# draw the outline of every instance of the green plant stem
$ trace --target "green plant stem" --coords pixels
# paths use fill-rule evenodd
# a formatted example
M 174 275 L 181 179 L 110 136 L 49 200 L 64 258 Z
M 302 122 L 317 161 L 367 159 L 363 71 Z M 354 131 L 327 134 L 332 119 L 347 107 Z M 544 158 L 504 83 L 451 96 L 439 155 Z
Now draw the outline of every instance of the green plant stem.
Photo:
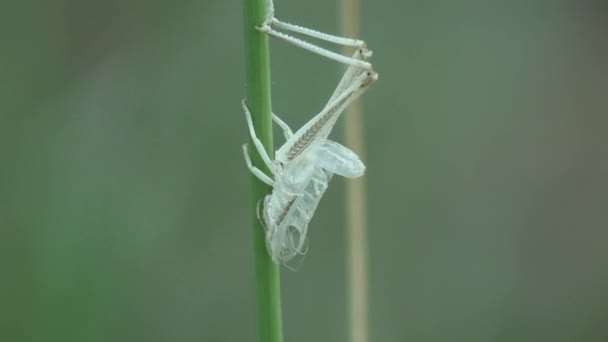
M 245 61 L 248 106 L 252 114 L 253 124 L 258 137 L 271 157 L 273 152 L 271 109 L 270 74 L 268 39 L 267 35 L 255 30 L 255 26 L 260 25 L 265 18 L 266 8 L 266 0 L 244 0 L 244 27 Z M 266 250 L 264 229 L 259 222 L 257 214 L 258 203 L 263 203 L 264 196 L 270 192 L 271 188 L 252 175 L 253 182 L 252 191 L 252 218 L 256 282 L 257 330 L 258 342 L 282 342 L 282 327 L 280 293 L 280 281 L 279 266 L 273 263 Z M 254 165 L 270 174 L 255 149 L 250 141 L 250 154 Z

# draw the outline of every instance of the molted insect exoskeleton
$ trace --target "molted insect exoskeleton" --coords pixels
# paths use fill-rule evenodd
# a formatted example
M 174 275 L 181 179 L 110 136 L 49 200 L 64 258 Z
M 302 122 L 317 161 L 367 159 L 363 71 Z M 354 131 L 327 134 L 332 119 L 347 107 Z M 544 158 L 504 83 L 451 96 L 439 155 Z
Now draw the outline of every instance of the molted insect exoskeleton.
M 333 174 L 353 178 L 363 175 L 365 167 L 356 154 L 342 145 L 327 139 L 336 121 L 346 107 L 365 92 L 377 79 L 377 74 L 357 64 L 351 64 L 345 73 L 333 94 L 322 111 L 294 133 L 283 121 L 273 114 L 273 119 L 283 130 L 286 141 L 276 152 L 274 162 L 268 155 L 256 135 L 248 108 L 244 100 L 243 105 L 252 141 L 262 159 L 272 174 L 268 175 L 252 165 L 246 144 L 242 147 L 248 167 L 257 178 L 273 187 L 272 193 L 265 197 L 261 216 L 266 230 L 267 249 L 275 263 L 286 262 L 305 251 L 307 227 L 324 193 Z M 353 56 L 352 60 L 365 61 L 372 53 L 365 49 L 358 49 Z

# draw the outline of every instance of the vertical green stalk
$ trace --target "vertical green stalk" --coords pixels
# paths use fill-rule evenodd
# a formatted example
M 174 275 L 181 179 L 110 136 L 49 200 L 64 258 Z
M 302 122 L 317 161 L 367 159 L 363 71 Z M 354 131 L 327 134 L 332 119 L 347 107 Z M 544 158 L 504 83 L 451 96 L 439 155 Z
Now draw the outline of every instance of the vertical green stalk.
M 262 142 L 267 152 L 272 156 L 273 152 L 271 109 L 270 74 L 268 39 L 267 35 L 255 30 L 255 26 L 262 24 L 265 18 L 266 10 L 266 0 L 244 0 L 244 28 L 245 62 L 248 106 L 252 114 L 253 124 L 258 137 Z M 252 176 L 252 221 L 256 280 L 255 278 L 256 296 L 257 333 L 259 342 L 282 342 L 282 328 L 280 294 L 280 277 L 278 265 L 274 264 L 266 250 L 264 230 L 257 217 L 257 206 L 270 191 L 270 187 Z M 269 172 L 250 141 L 249 146 L 253 164 L 268 174 Z

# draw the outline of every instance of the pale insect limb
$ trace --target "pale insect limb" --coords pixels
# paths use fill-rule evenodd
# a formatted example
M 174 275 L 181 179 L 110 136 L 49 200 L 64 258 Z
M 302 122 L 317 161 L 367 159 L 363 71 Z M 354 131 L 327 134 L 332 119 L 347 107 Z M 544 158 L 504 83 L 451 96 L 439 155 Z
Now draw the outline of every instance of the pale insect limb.
M 340 108 L 334 112 L 330 111 L 327 113 L 330 118 L 325 122 L 327 123 L 318 127 L 318 129 L 316 134 L 321 137 L 326 138 L 332 130 L 333 126 L 339 117 L 347 107 L 365 92 L 369 87 L 373 83 L 377 80 L 377 74 L 373 71 L 364 71 L 362 70 L 360 74 L 355 74 L 351 86 L 345 87 L 342 93 L 335 97 L 335 101 L 338 102 L 339 97 L 345 94 L 350 94 Z M 359 84 L 359 88 L 355 86 Z M 320 121 L 324 120 L 322 117 Z
M 336 87 L 332 95 L 327 102 L 326 107 L 330 106 L 332 102 L 336 101 L 338 97 L 348 91 L 349 87 L 356 83 L 357 78 L 367 71 L 365 70 L 351 65 L 347 69 L 344 74 L 339 83 Z M 336 111 L 336 118 L 332 121 L 325 125 L 325 128 L 322 128 L 318 131 L 324 130 L 326 133 L 318 133 L 328 136 L 334 124 L 337 120 L 337 118 L 341 113 L 350 103 L 363 94 L 363 93 L 369 85 L 377 80 L 377 74 L 370 70 L 367 74 L 369 80 L 370 78 L 369 84 L 365 85 L 359 94 L 353 96 L 353 100 L 347 103 L 343 110 L 340 111 Z M 355 51 L 352 57 L 353 59 L 366 60 L 372 56 L 372 51 L 363 48 Z
M 274 5 L 273 0 L 266 0 L 266 19 L 262 25 L 255 28 L 261 31 L 299 47 L 330 59 L 346 64 L 358 66 L 366 69 L 371 70 L 371 64 L 366 62 L 347 57 L 292 36 L 273 29 L 273 25 L 280 29 L 297 33 L 339 45 L 350 46 L 360 48 L 364 48 L 366 45 L 364 41 L 332 35 L 297 25 L 282 22 L 275 18 L 274 12 Z
M 258 179 L 267 184 L 271 186 L 274 186 L 274 180 L 267 175 L 261 170 L 253 165 L 248 151 L 248 144 L 244 144 L 242 147 L 246 163 L 249 169 Z
M 284 136 L 286 140 L 288 140 L 293 136 L 293 132 L 289 126 L 275 114 L 273 112 L 272 114 L 272 118 L 273 120 L 283 131 Z
M 356 79 L 356 77 L 361 75 L 366 70 L 351 65 L 348 67 L 332 95 L 327 102 L 326 107 L 327 107 L 346 91 L 346 89 L 354 83 Z M 362 48 L 355 51 L 352 57 L 353 59 L 364 60 L 371 58 L 373 52 L 364 48 Z M 372 83 L 378 76 L 372 70 L 373 78 Z M 331 124 L 325 129 L 331 131 L 333 124 Z M 327 131 L 327 136 L 329 133 Z M 360 94 L 356 96 L 360 96 Z
M 323 110 L 303 126 L 307 128 L 317 126 L 320 121 L 333 123 L 334 120 L 330 121 L 329 119 L 324 117 L 336 118 L 342 113 L 345 108 L 364 92 L 368 89 L 371 84 L 377 80 L 377 74 L 373 71 L 366 71 L 360 70 L 358 74 L 356 69 L 351 71 L 355 73 L 352 77 L 347 70 L 347 74 L 342 78 L 346 81 L 340 83 L 338 87 L 338 91 L 335 96 L 332 96 L 333 100 L 330 100 Z M 321 125 L 317 131 L 321 128 L 328 125 Z
M 269 18 L 274 18 L 274 4 L 273 0 L 266 0 L 266 13 L 265 17 L 267 21 L 268 19 Z
M 298 25 L 284 22 L 281 21 L 276 18 L 271 18 L 267 23 L 272 26 L 285 30 L 304 35 L 331 43 L 339 45 L 354 47 L 358 48 L 362 48 L 366 47 L 366 43 L 361 40 L 350 38 L 333 35 L 318 31 Z
M 363 61 L 350 58 L 330 50 L 325 49 L 313 44 L 273 29 L 269 24 L 265 24 L 260 27 L 255 27 L 260 31 L 299 47 L 332 60 L 345 64 L 355 66 L 369 70 L 372 68 L 370 63 Z
M 363 71 L 362 69 L 352 65 L 347 68 L 344 74 L 334 92 L 328 101 L 328 103 L 332 102 L 336 97 L 343 93 L 345 88 L 351 84 L 352 84 L 354 78 L 358 75 Z M 362 48 L 355 51 L 351 58 L 365 61 L 372 57 L 372 51 Z
M 242 102 L 242 106 L 245 114 L 251 138 L 260 156 L 266 165 L 269 170 L 274 174 L 276 173 L 276 166 L 267 153 L 261 141 L 257 138 L 253 124 L 252 118 L 245 99 Z

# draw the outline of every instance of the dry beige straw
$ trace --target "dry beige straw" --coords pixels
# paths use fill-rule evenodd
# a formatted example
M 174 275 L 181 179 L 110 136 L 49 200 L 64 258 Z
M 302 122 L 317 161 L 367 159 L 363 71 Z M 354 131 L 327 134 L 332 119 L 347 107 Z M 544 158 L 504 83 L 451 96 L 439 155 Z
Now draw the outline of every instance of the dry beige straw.
M 364 177 L 353 179 L 347 179 L 346 184 L 346 211 L 347 243 L 348 285 L 349 338 L 350 342 L 368 342 L 368 305 L 366 227 L 366 195 L 365 186 L 363 181 Z M 364 144 L 362 130 L 362 109 L 360 100 L 356 100 L 347 110 L 345 124 L 346 145 L 356 153 L 364 160 Z M 340 0 L 342 33 L 347 37 L 357 37 L 359 29 L 359 0 Z M 348 55 L 352 51 L 344 51 Z

